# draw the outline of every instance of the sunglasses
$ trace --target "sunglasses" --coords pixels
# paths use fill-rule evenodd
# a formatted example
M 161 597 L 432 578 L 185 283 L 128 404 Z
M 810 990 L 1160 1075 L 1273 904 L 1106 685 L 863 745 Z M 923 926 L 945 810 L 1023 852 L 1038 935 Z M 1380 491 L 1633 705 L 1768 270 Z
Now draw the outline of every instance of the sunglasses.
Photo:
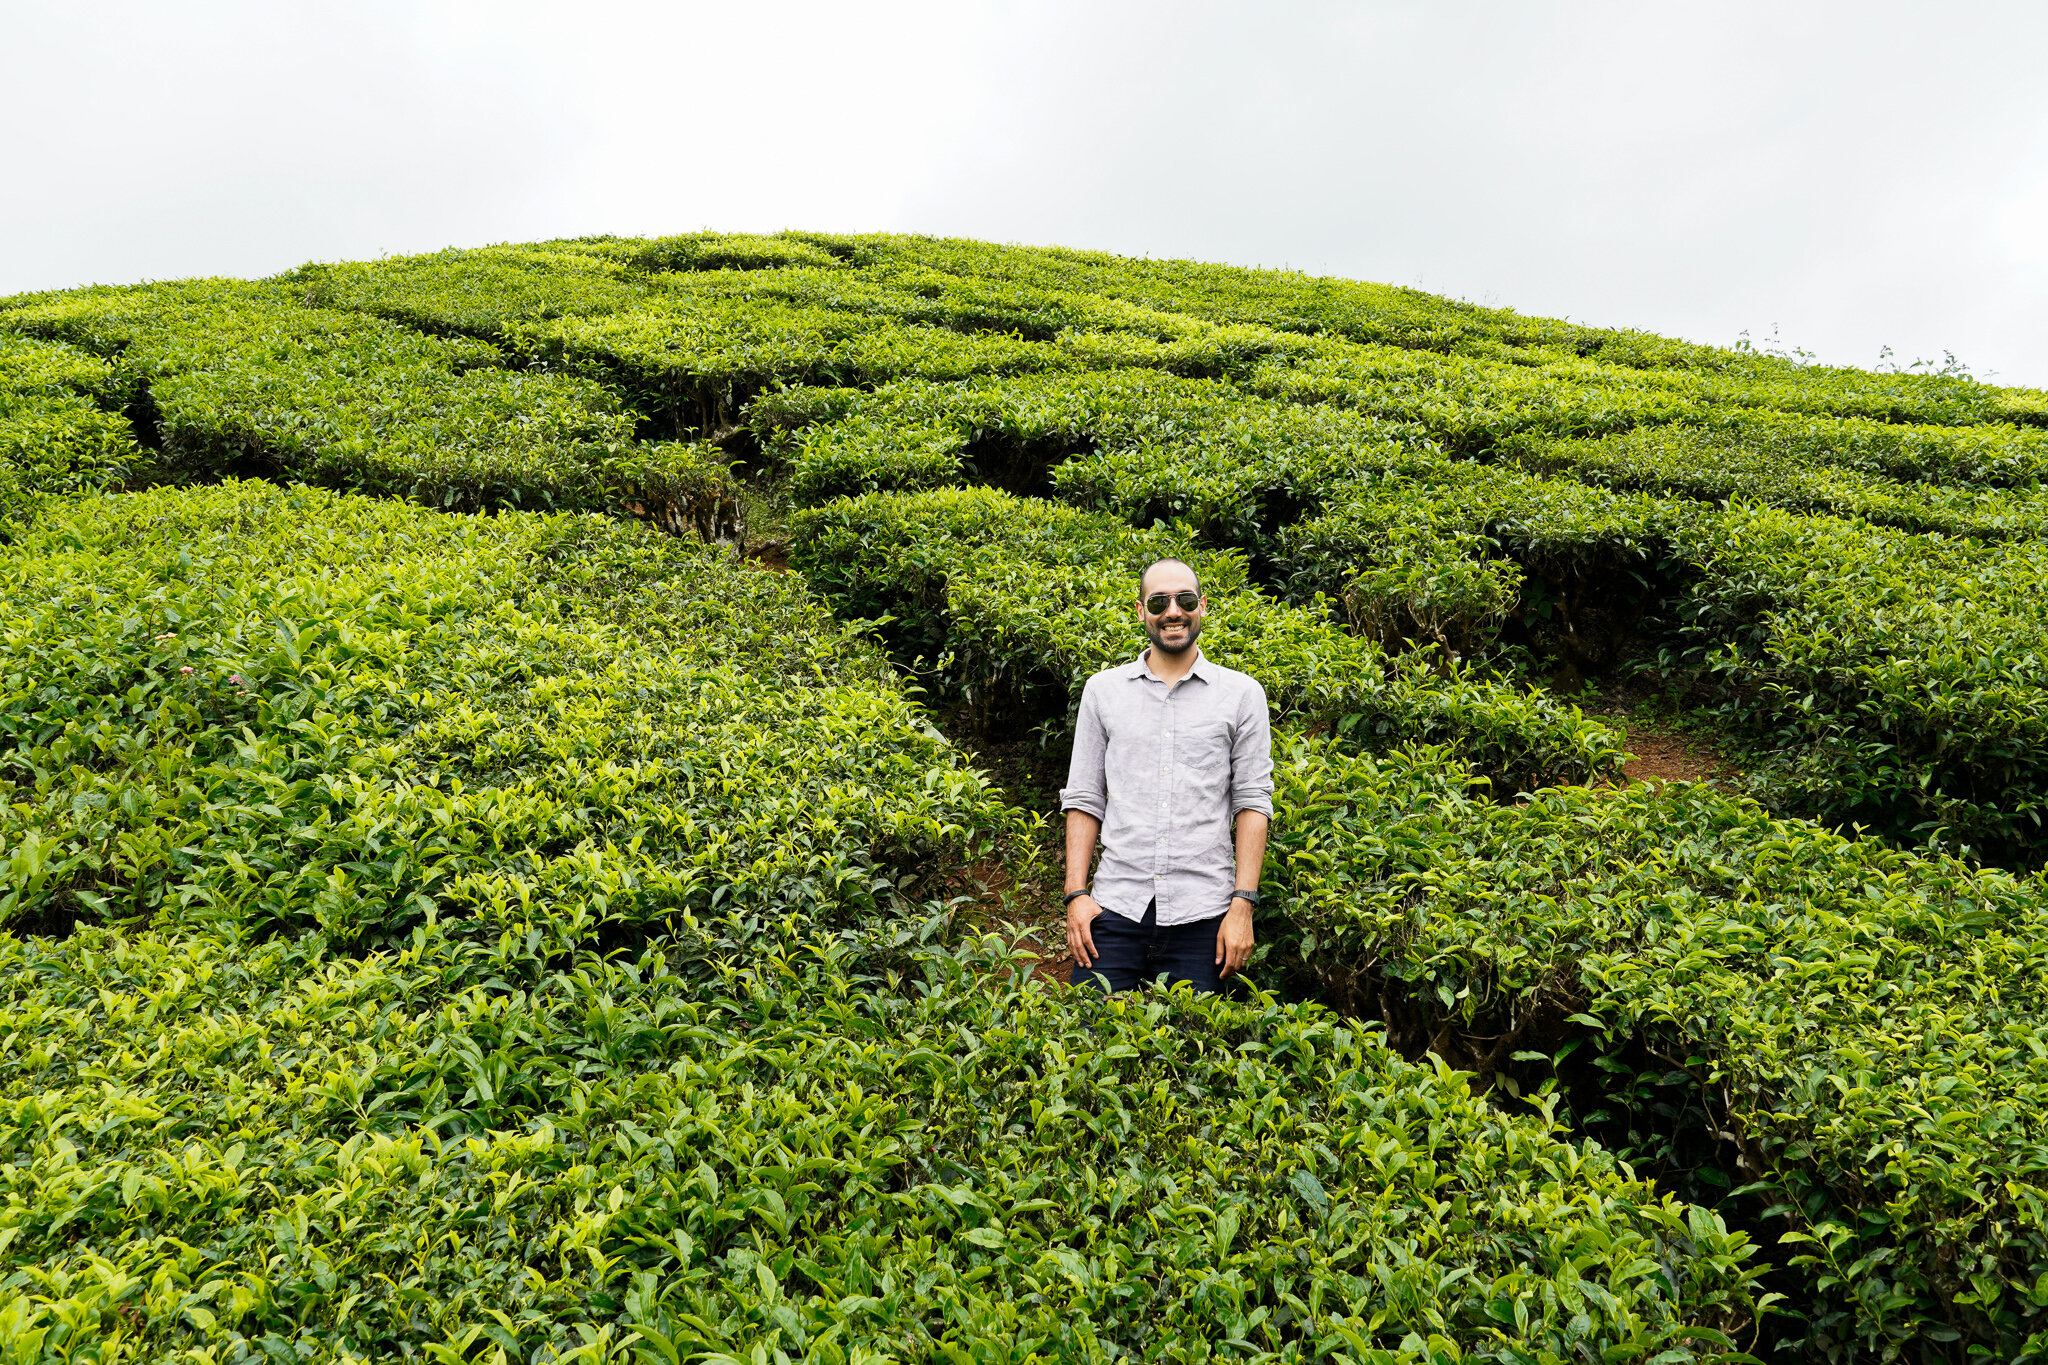
M 1148 613 L 1155 616 L 1165 613 L 1170 602 L 1178 605 L 1183 612 L 1192 613 L 1201 602 L 1201 595 L 1195 590 L 1181 590 L 1176 593 L 1154 593 L 1144 599 L 1144 605 Z

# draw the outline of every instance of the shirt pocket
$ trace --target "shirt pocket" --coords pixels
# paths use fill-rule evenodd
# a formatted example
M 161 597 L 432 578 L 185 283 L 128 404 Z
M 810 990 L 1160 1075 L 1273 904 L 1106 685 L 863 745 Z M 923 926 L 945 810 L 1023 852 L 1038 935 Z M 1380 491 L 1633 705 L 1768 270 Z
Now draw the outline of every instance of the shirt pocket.
M 1182 737 L 1177 756 L 1182 771 L 1190 781 L 1204 788 L 1227 786 L 1231 775 L 1232 735 L 1228 721 L 1217 719 L 1197 723 L 1188 727 Z

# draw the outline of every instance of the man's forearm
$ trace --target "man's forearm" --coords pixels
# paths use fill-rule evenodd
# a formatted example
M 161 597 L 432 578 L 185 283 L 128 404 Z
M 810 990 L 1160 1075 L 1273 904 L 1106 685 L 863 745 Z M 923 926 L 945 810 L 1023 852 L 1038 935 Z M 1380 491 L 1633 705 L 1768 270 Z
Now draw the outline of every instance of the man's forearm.
M 1270 821 L 1263 812 L 1247 809 L 1236 814 L 1234 837 L 1237 888 L 1257 891 L 1262 873 Z
M 1097 818 L 1081 810 L 1068 810 L 1066 814 L 1066 837 L 1064 890 L 1069 893 L 1087 889 L 1101 824 Z

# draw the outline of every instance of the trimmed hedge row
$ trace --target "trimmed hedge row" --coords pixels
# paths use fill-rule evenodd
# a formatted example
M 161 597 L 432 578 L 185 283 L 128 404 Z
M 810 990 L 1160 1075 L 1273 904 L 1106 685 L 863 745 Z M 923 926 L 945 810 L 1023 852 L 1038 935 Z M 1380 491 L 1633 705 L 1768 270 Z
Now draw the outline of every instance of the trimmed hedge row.
M 713 272 L 679 277 L 637 310 L 533 320 L 505 328 L 505 343 L 531 366 L 594 378 L 619 390 L 640 410 L 661 415 L 678 430 L 728 434 L 738 429 L 748 399 L 792 385 L 868 388 L 904 380 L 948 381 L 990 376 L 1085 373 L 1090 370 L 1144 368 L 1193 377 L 1234 376 L 1293 343 L 1277 333 L 1113 306 L 1068 308 L 1049 318 L 1043 301 L 993 284 L 952 280 L 927 289 L 920 281 L 835 270 L 773 270 L 749 273 Z
M 2029 390 L 1999 390 L 1967 380 L 1848 371 L 1815 371 L 1764 378 L 1629 368 L 1579 360 L 1439 356 L 1384 346 L 1346 345 L 1316 339 L 1259 364 L 1245 381 L 1254 392 L 1295 401 L 1337 403 L 1386 418 L 1423 423 L 1451 451 L 1478 454 L 1517 436 L 1591 437 L 1673 422 L 1723 426 L 1791 447 L 1824 446 L 1831 439 L 1876 461 L 1975 464 L 2030 466 L 2041 447 L 2016 421 L 2048 426 L 2048 397 Z M 1986 424 L 1989 432 L 1974 438 L 1868 440 L 1867 428 L 1899 423 L 1959 427 Z M 1827 430 L 1829 418 L 1863 420 L 1840 433 Z
M 1634 332 L 1589 328 L 1435 296 L 1415 289 L 1285 271 L 1248 269 L 1194 261 L 1142 259 L 1054 247 L 1021 248 L 969 240 L 876 234 L 860 236 L 798 233 L 787 235 L 821 246 L 864 269 L 915 266 L 962 277 L 995 279 L 1050 294 L 1084 294 L 1217 322 L 1448 353 L 1500 355 L 1542 348 L 1552 356 L 1596 354 L 1620 364 L 1718 366 L 1745 362 L 1736 353 Z
M 1322 339 L 1341 355 L 1346 341 L 1371 354 L 1383 346 L 1551 370 L 1562 383 L 1626 389 L 1640 383 L 1660 385 L 1707 404 L 1945 424 L 2004 422 L 2048 426 L 2048 392 L 1983 385 L 1965 377 L 1810 366 L 1751 351 L 1700 346 L 1638 332 L 1578 326 L 1372 283 L 1185 261 L 1137 259 L 1055 248 L 1019 248 L 955 239 L 789 233 L 865 269 L 915 265 L 964 277 L 983 277 L 1048 292 L 1078 292 L 1225 325 Z
M 435 917 L 476 919 L 487 934 L 544 925 L 562 936 L 651 931 L 718 907 L 862 919 L 891 896 L 929 897 L 1006 827 L 1004 807 L 895 688 L 880 654 L 849 639 L 793 581 L 637 527 L 592 517 L 459 518 L 302 488 L 236 483 L 47 505 L 0 556 L 0 850 L 11 860 L 0 925 L 59 928 L 77 919 L 263 925 L 355 943 L 388 943 Z
M 1340 403 L 1392 419 L 1423 423 L 1452 450 L 1477 452 L 1516 434 L 1589 435 L 1666 422 L 1736 420 L 1751 409 L 1842 415 L 1869 427 L 1898 422 L 1979 423 L 2048 419 L 2027 392 L 1998 390 L 1963 379 L 1799 368 L 1758 357 L 1729 356 L 1724 373 L 1583 359 L 1570 349 L 1461 341 L 1450 355 L 1396 344 L 1381 345 L 1209 318 L 1174 307 L 1143 307 L 1111 297 L 1035 286 L 1015 278 L 982 279 L 884 260 L 855 271 L 838 268 L 690 277 L 674 287 L 695 296 L 784 303 L 975 332 L 995 331 L 1058 345 L 1085 365 L 1158 367 L 1181 374 L 1242 380 L 1264 395 L 1296 401 Z M 1986 449 L 2023 438 L 2006 435 L 1961 444 Z
M 1268 329 L 1224 325 L 1109 299 L 1032 289 L 1008 281 L 965 278 L 912 266 L 849 271 L 830 257 L 716 266 L 732 239 L 702 243 L 697 265 L 666 266 L 666 241 L 588 240 L 441 252 L 372 262 L 306 266 L 278 278 L 310 305 L 366 311 L 433 332 L 513 343 L 517 323 L 644 310 L 652 314 L 630 329 L 641 345 L 666 324 L 678 330 L 667 349 L 705 348 L 708 376 L 728 373 L 743 392 L 770 383 L 849 376 L 864 384 L 924 372 L 912 359 L 899 371 L 890 370 L 889 355 L 903 355 L 899 328 L 936 346 L 949 344 L 922 328 L 986 336 L 999 359 L 985 367 L 960 350 L 928 372 L 949 375 L 1022 368 L 1140 365 L 1205 376 L 1235 371 L 1293 343 Z M 1001 339 L 1060 344 L 1051 351 L 1002 352 Z M 545 329 L 528 343 L 544 348 L 557 329 Z M 640 396 L 659 401 L 658 384 Z M 786 242 L 799 255 L 816 249 Z M 739 250 L 734 261 L 756 259 Z
M 363 262 L 306 265 L 277 278 L 306 306 L 368 313 L 437 335 L 498 339 L 512 323 L 531 319 L 619 311 L 642 305 L 653 291 L 621 260 L 597 248 L 569 243 L 547 243 L 534 246 L 499 246 Z
M 642 272 L 698 271 L 746 271 L 835 266 L 840 256 L 789 234 L 730 234 L 705 231 L 646 239 L 595 237 L 546 244 L 551 247 L 574 247 L 612 258 Z
M 1636 1161 L 1707 1196 L 1731 1173 L 1768 1230 L 1781 1230 L 1812 1296 L 1786 1305 L 1804 1318 L 1807 1359 L 2039 1359 L 2048 1352 L 2048 999 L 2048 896 L 2040 882 L 1838 836 L 1699 785 L 1549 790 L 1507 807 L 1465 790 L 1450 755 L 1429 751 L 1375 758 L 1298 740 L 1277 766 L 1277 840 L 1290 966 L 1334 1000 L 1381 1015 L 1402 1045 L 1457 1058 L 1518 1093 L 1554 1090 L 1551 1058 L 1582 1052 L 1561 1070 L 1581 1122 L 1619 1138 Z
M 1933 833 L 1996 860 L 2036 861 L 2048 844 L 2040 823 L 2048 804 L 2048 677 L 2038 585 L 2048 577 L 2048 552 L 2031 537 L 1985 541 L 1912 534 L 1863 522 L 1740 505 L 1719 509 L 1585 487 L 1496 467 L 1383 483 L 1285 532 L 1276 559 L 1280 579 L 1298 599 L 1324 593 L 1343 604 L 1354 624 L 1384 640 L 1430 638 L 1467 653 L 1518 641 L 1576 671 L 1604 669 L 1645 648 L 1667 680 L 1705 691 L 1732 732 L 1750 737 L 1749 782 L 1776 810 L 1870 828 L 1917 844 Z
M 1996 427 L 1936 428 L 1824 421 L 1760 412 L 1703 428 L 1681 425 L 1651 427 L 1593 441 L 1518 440 L 1512 444 L 1515 460 L 1526 468 L 1608 487 L 1712 501 L 1741 500 L 1943 534 L 1980 536 L 2039 535 L 2045 524 L 2037 465 L 2046 446 L 2021 429 Z
M 201 1349 L 223 1359 L 513 1356 L 594 1360 L 784 1351 L 849 1362 L 879 1351 L 1009 1358 L 1229 1348 L 1252 1359 L 1529 1360 L 1589 1349 L 1613 1359 L 1734 1359 L 1762 1304 L 1748 1240 L 1531 1120 L 1502 1117 L 1446 1069 L 1413 1067 L 1310 1006 L 1080 999 L 991 985 L 992 965 L 924 949 L 890 977 L 958 868 L 1013 818 L 888 684 L 885 667 L 787 579 L 599 518 L 512 514 L 479 521 L 302 488 L 231 484 L 48 505 L 7 554 L 6 770 L 14 925 L 67 913 L 129 927 L 82 926 L 61 941 L 0 936 L 0 1280 L 11 1292 L 0 1328 L 33 1351 L 113 1361 Z
M 958 384 L 896 383 L 863 395 L 791 394 L 764 397 L 749 417 L 789 468 L 792 491 L 801 503 L 872 491 L 908 491 L 979 479 L 1017 491 L 1046 491 L 1081 506 L 1114 510 L 1133 523 L 1184 522 L 1205 544 L 1265 551 L 1276 531 L 1337 489 L 1392 471 L 1434 470 L 1447 465 L 1416 429 L 1374 421 L 1346 411 L 1254 400 L 1226 383 L 1188 379 L 1154 370 L 1117 369 L 1083 374 L 976 380 Z
M 1182 316 L 1072 292 L 1038 289 L 1003 278 L 969 277 L 912 266 L 873 266 L 860 269 L 794 268 L 759 274 L 704 274 L 659 281 L 671 293 L 703 298 L 768 300 L 790 306 L 886 317 L 903 323 L 967 332 L 996 332 L 1042 343 L 1075 331 L 1143 331 L 1152 339 L 1167 340 L 1186 330 L 1203 330 L 1205 324 Z
M 1723 1359 L 1757 1314 L 1745 1243 L 1527 1125 L 1476 1107 L 1454 1076 L 1410 1070 L 1306 1008 L 1013 997 L 928 944 L 961 875 L 1019 824 L 813 598 L 753 569 L 590 517 L 450 519 L 405 506 L 237 485 L 35 505 L 1 555 L 3 924 L 72 938 L 1 945 L 0 1069 L 25 1078 L 0 1112 L 0 1264 L 7 1328 L 50 1354 L 604 1357 L 1169 1354 L 1179 1344 L 1296 1359 Z M 1612 770 L 1616 738 L 1572 709 L 1470 673 L 1451 650 L 1606 667 L 1635 616 L 1664 611 L 1668 669 L 1709 686 L 1783 758 L 1764 774 L 1782 807 L 1946 829 L 2002 856 L 2037 852 L 2035 456 L 2048 398 L 1949 378 L 1826 371 L 1297 276 L 912 239 L 693 236 L 556 243 L 0 303 L 0 371 L 27 355 L 23 392 L 164 448 L 123 479 L 261 471 L 466 506 L 708 507 L 703 534 L 729 529 L 715 452 L 633 440 L 656 425 L 786 456 L 809 501 L 793 525 L 794 560 L 984 718 L 1058 720 L 1086 673 L 1135 653 L 1134 572 L 1159 552 L 1193 558 L 1217 600 L 1211 652 L 1259 675 L 1298 739 L 1283 761 L 1282 885 L 1297 938 L 1278 957 L 1349 1008 L 1371 999 L 1396 1032 L 1527 1090 L 1571 1041 L 1598 1064 L 1562 1072 L 1581 1120 L 1687 1180 L 1731 1169 L 1808 1240 L 1812 1354 L 2042 1354 L 2037 886 L 1823 835 L 1712 795 L 1541 790 Z M 1971 534 L 1966 544 L 1745 504 L 1749 499 Z M 873 492 L 971 479 L 1059 495 L 1079 509 L 979 489 Z M 1337 628 L 1322 588 L 1377 642 Z M 1245 587 L 1253 563 L 1295 606 Z
M 805 243 L 745 235 L 702 233 L 655 239 L 589 238 L 444 251 L 365 262 L 311 263 L 276 278 L 296 288 L 307 305 L 372 313 L 433 333 L 499 339 L 514 322 L 562 316 L 614 312 L 642 306 L 672 286 L 663 276 L 666 271 L 744 271 L 833 266 L 836 258 Z
M 69 342 L 116 361 L 123 376 L 146 389 L 161 444 L 160 472 L 169 478 L 259 474 L 414 500 L 451 511 L 511 508 L 605 508 L 635 511 L 673 529 L 693 528 L 709 538 L 735 534 L 738 506 L 722 468 L 703 446 L 637 443 L 634 418 L 601 386 L 564 376 L 510 372 L 495 349 L 478 340 L 438 338 L 360 314 L 301 306 L 288 286 L 200 280 L 172 285 L 93 289 L 17 300 L 0 311 L 0 330 Z
M 1582 781 L 1611 769 L 1620 754 L 1615 735 L 1574 708 L 1521 688 L 1480 680 L 1424 650 L 1394 656 L 1332 624 L 1321 610 L 1281 605 L 1246 586 L 1241 558 L 1199 551 L 1169 530 L 1138 531 L 1116 518 L 1010 496 L 997 490 L 969 487 L 916 494 L 873 494 L 798 512 L 791 524 L 791 563 L 847 614 L 891 619 L 895 646 L 983 715 L 1070 717 L 1086 676 L 1135 655 L 1144 642 L 1134 614 L 1136 574 L 1151 559 L 1174 554 L 1196 565 L 1212 604 L 1203 649 L 1218 661 L 1257 676 L 1279 716 L 1294 724 L 1337 730 L 1372 748 L 1419 740 L 1449 740 L 1461 757 L 1506 793 L 1557 782 Z
M 2036 398 L 1951 377 L 1817 370 L 1750 354 L 1694 348 L 1693 364 L 1672 365 L 1624 337 L 1569 328 L 1547 339 L 1473 327 L 1471 310 L 1434 303 L 1456 337 L 1398 329 L 1394 344 L 1371 344 L 1338 330 L 1259 324 L 1198 287 L 1180 296 L 1157 280 L 1126 298 L 1115 292 L 1118 271 L 1060 269 L 1063 253 L 1038 253 L 1036 267 L 996 277 L 971 273 L 949 248 L 933 253 L 903 241 L 784 237 L 741 242 L 712 234 L 657 243 L 592 240 L 298 271 L 311 300 L 369 309 L 428 329 L 500 339 L 533 365 L 597 378 L 664 422 L 671 434 L 731 434 L 749 397 L 791 383 L 871 386 L 892 380 L 1134 367 L 1242 381 L 1269 398 L 1342 405 L 1425 428 L 1452 453 L 1479 454 L 1514 438 L 1598 435 L 1679 421 L 1768 429 L 1794 442 L 1800 419 L 1767 410 L 1848 415 L 1874 431 L 1896 422 L 1981 423 L 2042 418 Z M 2029 449 L 2024 433 L 1957 441 L 1935 434 L 1919 441 L 1997 459 L 2000 448 Z M 1838 437 L 1851 446 L 1915 445 L 1855 429 Z M 1073 287 L 1093 279 L 1105 292 Z
M 1074 368 L 1074 361 L 1052 346 L 997 334 L 973 335 L 830 309 L 676 294 L 634 311 L 523 322 L 508 330 L 507 345 L 533 367 L 604 383 L 623 394 L 631 405 L 666 422 L 678 433 L 695 431 L 717 438 L 738 430 L 742 406 L 757 392 L 790 384 L 869 385 L 907 376 L 948 379 L 971 375 Z
M 1324 593 L 1341 603 L 1353 625 L 1389 643 L 1402 639 L 1432 640 L 1464 653 L 1484 653 L 1510 638 L 1576 672 L 1609 670 L 1667 609 L 1688 569 L 1674 549 L 1674 536 L 1704 514 L 1691 506 L 1525 474 L 1509 467 L 1450 465 L 1427 475 L 1389 479 L 1356 490 L 1330 512 L 1290 525 L 1279 537 L 1276 578 L 1296 601 Z
M 117 1362 L 195 1350 L 215 1359 L 767 1360 L 1327 1360 L 1379 1365 L 1561 1360 L 1736 1362 L 1763 1304 L 1749 1240 L 1531 1119 L 1503 1116 L 1444 1067 L 1416 1067 L 1315 1007 L 1182 998 L 1103 1001 L 1003 983 L 999 960 L 925 950 L 908 977 L 866 973 L 846 944 L 779 918 L 702 920 L 699 942 L 613 954 L 458 938 L 426 925 L 397 953 L 350 960 L 312 941 L 256 943 L 236 933 L 82 932 L 62 944 L 0 938 L 0 1285 L 0 1332 L 32 1353 Z
M 1384 643 L 1431 641 L 1465 654 L 1520 640 L 1577 674 L 1612 668 L 1636 641 L 1677 635 L 1751 726 L 1780 726 L 1786 759 L 1764 765 L 1766 789 L 1781 808 L 1908 833 L 1931 820 L 2000 857 L 2036 842 L 2033 812 L 2043 779 L 2029 764 L 2038 740 L 2025 717 L 2043 710 L 2024 690 L 2037 640 L 2033 557 L 2025 544 L 1985 551 L 1893 536 L 1870 541 L 1856 525 L 1824 519 L 1778 520 L 1775 547 L 1739 546 L 1754 518 L 1501 469 L 1446 462 L 1391 443 L 1368 428 L 1273 420 L 1289 410 L 1235 400 L 1228 387 L 1139 372 L 950 385 L 898 385 L 867 398 L 791 402 L 796 418 L 842 416 L 800 428 L 790 440 L 794 483 L 803 498 L 866 487 L 923 487 L 1003 474 L 990 462 L 1037 448 L 1024 473 L 1079 501 L 1111 506 L 1137 522 L 1182 512 L 1209 543 L 1258 540 L 1266 508 L 1307 502 L 1344 479 L 1351 490 L 1335 511 L 1288 527 L 1274 545 L 1274 581 L 1303 605 L 1322 592 L 1342 604 L 1353 624 Z M 1924 598 L 1902 615 L 1884 604 Z
M 1196 377 L 1240 376 L 1263 357 L 1291 353 L 1305 341 L 1267 328 L 1225 323 L 1080 293 L 1035 289 L 1011 279 L 964 277 L 917 267 L 881 266 L 855 271 L 788 270 L 754 275 L 706 274 L 674 279 L 667 286 L 681 295 L 734 301 L 769 300 L 969 333 L 995 333 L 1052 344 L 1075 365 L 1101 368 L 1148 367 Z
M 44 495 L 116 487 L 135 475 L 147 461 L 121 411 L 125 396 L 118 375 L 102 361 L 68 346 L 0 334 L 0 514 L 22 510 Z
M 1443 356 L 1386 346 L 1350 345 L 1324 341 L 1305 353 L 1260 364 L 1245 381 L 1253 393 L 1289 401 L 1337 404 L 1386 419 L 1420 424 L 1455 455 L 1480 455 L 1510 437 L 1528 433 L 1556 436 L 1594 435 L 1701 416 L 1702 405 L 1696 395 L 1666 385 L 1653 373 L 1582 363 L 1535 365 L 1464 356 Z
M 1636 432 L 1598 443 L 1534 445 L 1537 452 L 1620 472 L 1634 461 L 1652 472 L 1668 460 L 1694 478 L 1705 477 L 1714 459 L 1734 457 L 1742 463 L 1730 473 L 1740 480 L 1836 469 L 1903 483 L 2025 488 L 2037 485 L 2048 472 L 2048 431 L 1994 422 L 1965 426 L 1937 426 L 1817 416 L 1795 412 L 1735 409 L 1717 413 L 1707 428 L 1672 427 Z M 1735 482 L 1720 497 L 1744 491 L 1743 483 Z
M 1679 532 L 1676 552 L 1697 566 L 1698 576 L 1678 607 L 1678 644 L 1663 661 L 1678 677 L 1711 684 L 1726 695 L 1725 718 L 1777 752 L 1758 773 L 1775 806 L 1868 826 L 1915 840 L 1939 826 L 1946 840 L 1994 858 L 2036 861 L 2048 843 L 2040 822 L 2048 800 L 2048 630 L 2041 611 L 2041 584 L 2048 579 L 2048 545 L 2028 537 L 1982 543 L 1768 509 L 1735 508 Z

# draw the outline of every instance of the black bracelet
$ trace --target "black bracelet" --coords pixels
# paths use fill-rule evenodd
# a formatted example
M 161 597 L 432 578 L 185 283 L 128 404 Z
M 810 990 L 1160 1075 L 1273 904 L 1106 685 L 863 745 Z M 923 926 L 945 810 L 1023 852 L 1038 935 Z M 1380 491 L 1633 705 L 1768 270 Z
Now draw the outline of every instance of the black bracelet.
M 1091 894 L 1091 889 L 1084 889 L 1066 893 L 1063 904 L 1070 904 L 1076 899 L 1082 896 Z
M 1254 907 L 1258 907 L 1259 899 L 1257 891 L 1241 889 L 1235 889 L 1232 894 L 1232 899 L 1243 899 Z

